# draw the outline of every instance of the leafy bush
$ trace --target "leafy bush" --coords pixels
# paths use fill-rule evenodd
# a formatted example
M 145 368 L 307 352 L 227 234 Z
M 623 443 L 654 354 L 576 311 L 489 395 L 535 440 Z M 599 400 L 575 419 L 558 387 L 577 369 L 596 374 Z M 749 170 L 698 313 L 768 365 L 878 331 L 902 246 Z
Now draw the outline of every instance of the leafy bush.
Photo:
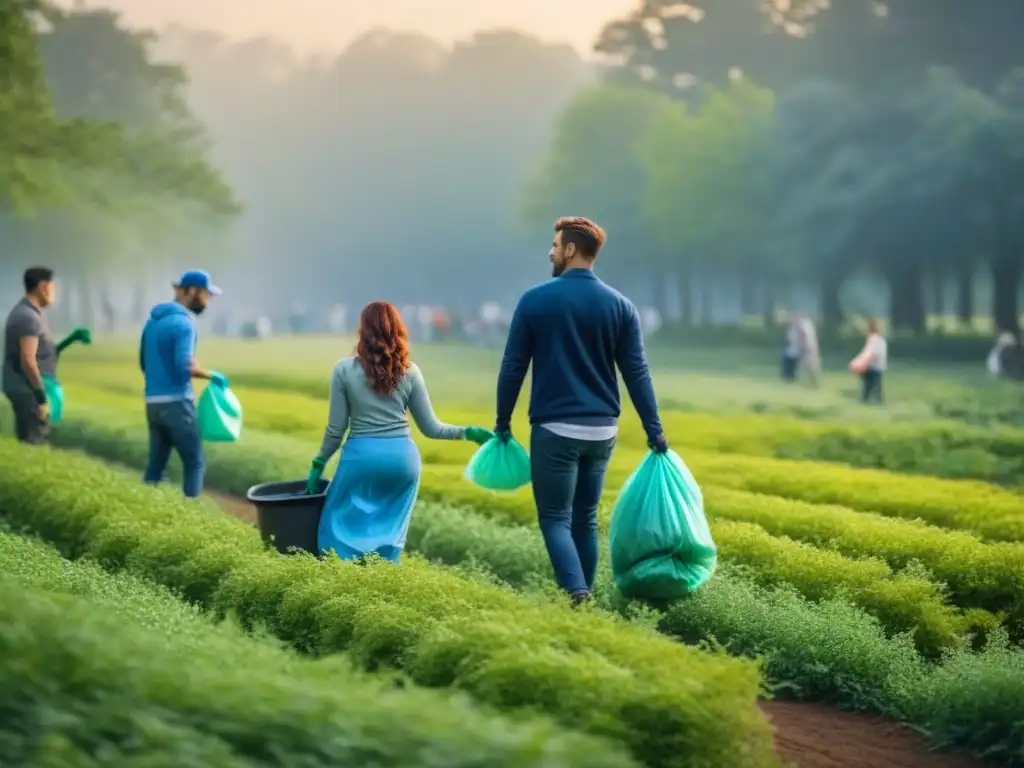
M 240 522 L 203 513 L 202 508 L 147 487 L 88 458 L 39 448 L 26 467 L 23 447 L 6 442 L 0 448 L 0 509 L 10 522 L 36 531 L 71 556 L 90 556 L 111 570 L 126 570 L 170 587 L 224 615 L 236 615 L 249 627 L 264 627 L 297 647 L 319 655 L 344 651 L 368 669 L 395 667 L 423 686 L 457 688 L 498 709 L 547 713 L 565 727 L 620 741 L 649 766 L 768 766 L 776 764 L 768 724 L 754 704 L 761 686 L 755 665 L 683 646 L 653 633 L 620 623 L 599 612 L 574 611 L 566 604 L 526 599 L 501 588 L 469 580 L 411 557 L 400 568 L 380 561 L 361 565 L 306 557 L 283 557 L 262 549 L 257 533 Z
M 747 523 L 712 519 L 712 529 L 723 561 L 748 566 L 752 578 L 763 585 L 789 583 L 810 600 L 842 595 L 879 618 L 890 633 L 913 631 L 919 650 L 932 657 L 953 646 L 964 631 L 975 628 L 980 616 L 964 617 L 946 602 L 940 587 L 920 573 L 895 573 L 882 561 L 852 560 L 836 553 L 767 534 L 761 527 Z M 269 479 L 303 475 L 308 452 L 298 441 L 249 431 L 244 445 L 210 446 L 209 485 L 226 492 L 240 494 L 256 483 Z M 97 414 L 88 419 L 70 417 L 58 436 L 61 443 L 136 466 L 145 460 L 147 438 L 142 428 L 130 424 L 123 416 Z M 471 505 L 493 513 L 500 504 L 511 521 L 530 524 L 536 515 L 529 491 L 497 496 L 466 483 L 453 466 L 425 467 L 421 484 L 421 497 L 432 501 Z M 708 509 L 714 514 L 713 496 L 709 496 Z M 983 626 L 999 625 L 997 619 L 983 622 Z
M 131 578 L 106 576 L 93 567 L 63 562 L 39 545 L 3 535 L 0 539 L 0 710 L 0 764 L 21 766 L 84 765 L 201 765 L 205 767 L 374 765 L 383 767 L 440 766 L 475 768 L 577 767 L 628 768 L 636 764 L 610 742 L 571 734 L 537 717 L 514 723 L 439 692 L 396 688 L 392 682 L 355 673 L 341 656 L 326 662 L 307 661 L 271 644 L 258 642 L 229 626 L 215 627 L 165 592 Z
M 816 422 L 790 416 L 725 413 L 681 412 L 667 408 L 662 415 L 667 434 L 688 450 L 801 460 L 823 460 L 859 467 L 952 478 L 971 478 L 1012 485 L 1024 485 L 1024 430 L 999 428 L 982 429 L 948 423 L 877 423 L 859 424 Z M 242 373 L 231 378 L 246 406 L 247 427 L 319 440 L 326 418 L 326 378 L 318 377 L 308 386 L 301 377 Z M 69 388 L 72 403 L 136 408 L 140 393 L 139 384 L 127 384 L 124 369 L 118 365 L 88 366 L 76 363 L 74 378 Z M 620 449 L 643 451 L 647 439 L 632 412 L 622 419 L 618 441 Z M 490 423 L 494 413 L 443 407 L 444 418 L 455 423 Z M 464 446 L 420 441 L 420 448 L 429 451 L 439 449 L 439 461 L 447 454 L 457 463 L 465 461 Z M 527 423 L 520 418 L 514 426 L 526 435 Z

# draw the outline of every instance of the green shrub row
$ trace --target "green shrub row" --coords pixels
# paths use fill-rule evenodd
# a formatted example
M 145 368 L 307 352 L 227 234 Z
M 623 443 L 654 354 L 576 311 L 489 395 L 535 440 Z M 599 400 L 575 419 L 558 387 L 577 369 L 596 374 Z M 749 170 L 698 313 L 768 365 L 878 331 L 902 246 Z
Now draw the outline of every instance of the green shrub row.
M 421 686 L 461 689 L 481 704 L 507 710 L 546 713 L 565 727 L 624 743 L 636 758 L 651 766 L 768 766 L 777 764 L 768 723 L 755 705 L 761 682 L 755 664 L 684 646 L 642 628 L 618 622 L 600 611 L 574 611 L 566 604 L 522 597 L 502 588 L 474 581 L 410 557 L 399 567 L 380 562 L 365 566 L 309 557 L 284 557 L 264 550 L 256 532 L 240 522 L 204 513 L 201 507 L 142 484 L 94 460 L 64 452 L 36 449 L 28 456 L 23 447 L 6 441 L 0 448 L 0 509 L 12 525 L 24 526 L 53 543 L 69 558 L 90 557 L 111 570 L 124 570 L 165 585 L 218 614 L 238 616 L 246 627 L 263 627 L 294 646 L 317 655 L 345 651 L 365 669 L 397 668 Z
M 1024 701 L 1024 677 L 1015 671 L 1021 655 L 1002 656 L 999 632 L 990 638 L 990 651 L 981 655 L 956 653 L 941 669 L 960 669 L 955 680 L 944 672 L 949 685 L 930 699 L 919 692 L 929 669 L 905 637 L 887 639 L 876 621 L 842 599 L 829 598 L 813 604 L 790 589 L 764 589 L 751 582 L 751 570 L 739 575 L 725 568 L 693 598 L 674 604 L 652 618 L 663 633 L 691 642 L 709 640 L 723 644 L 733 652 L 760 658 L 769 679 L 787 694 L 886 714 L 925 727 L 938 744 L 955 743 L 1000 754 L 1020 748 L 1024 737 L 1017 733 L 1013 713 Z M 499 525 L 490 517 L 439 504 L 425 503 L 414 514 L 409 533 L 408 547 L 436 561 L 483 571 L 517 588 L 551 592 L 550 565 L 539 535 L 525 527 Z M 244 445 L 211 447 L 210 480 L 220 490 L 241 495 L 257 478 L 293 476 L 303 469 L 304 443 L 293 439 L 248 432 Z M 132 462 L 135 428 L 114 416 L 110 420 L 82 425 L 76 443 L 109 456 Z M 597 595 L 602 606 L 629 616 L 646 613 L 618 598 L 611 583 L 605 543 Z M 973 687 L 990 676 L 1002 679 L 994 707 L 982 702 L 984 691 Z M 491 496 L 497 503 L 509 497 Z
M 714 518 L 753 522 L 773 535 L 786 536 L 820 547 L 831 549 L 851 557 L 877 557 L 899 570 L 917 560 L 937 579 L 948 587 L 951 599 L 957 606 L 1009 613 L 1015 622 L 1024 621 L 1024 542 L 984 542 L 969 532 L 943 529 L 918 521 L 880 516 L 833 505 L 813 504 L 760 494 L 713 487 L 705 490 L 705 501 Z
M 616 594 L 610 573 L 607 542 L 603 542 L 596 593 L 598 604 L 609 610 L 654 621 L 661 632 L 688 642 L 711 642 L 725 646 L 730 652 L 760 658 L 766 676 L 779 695 L 836 703 L 841 706 L 881 713 L 911 723 L 926 733 L 936 746 L 960 745 L 1009 765 L 1024 766 L 1024 731 L 1020 728 L 1019 713 L 1024 711 L 1024 650 L 1010 647 L 1001 631 L 993 632 L 983 653 L 973 653 L 964 647 L 945 656 L 941 664 L 925 664 L 905 637 L 886 639 L 876 621 L 840 598 L 811 603 L 788 588 L 760 588 L 726 565 L 695 596 L 674 603 L 648 617 Z M 542 540 L 533 529 L 502 526 L 469 510 L 424 503 L 411 520 L 408 545 L 436 562 L 466 567 L 527 591 L 547 589 L 550 567 Z
M 728 520 L 713 520 L 712 529 L 723 561 L 748 566 L 753 579 L 763 585 L 790 584 L 811 600 L 843 595 L 878 618 L 890 633 L 913 631 L 918 649 L 932 657 L 953 646 L 964 632 L 989 629 L 1000 624 L 997 618 L 976 610 L 965 616 L 946 601 L 940 587 L 918 569 L 895 573 L 881 560 L 852 560 L 837 553 L 768 534 L 756 525 Z M 309 450 L 298 440 L 249 430 L 243 445 L 211 446 L 208 471 L 208 484 L 222 491 L 242 495 L 249 486 L 268 479 L 303 476 Z M 147 438 L 142 428 L 118 412 L 96 412 L 89 418 L 76 417 L 61 427 L 59 442 L 139 468 L 145 460 Z M 511 519 L 531 525 L 535 514 L 529 495 L 499 497 L 481 492 L 456 476 L 452 466 L 426 468 L 420 496 L 435 501 L 468 501 L 458 497 L 459 491 L 509 506 L 516 503 Z M 492 510 L 477 500 L 475 506 Z
M 684 436 L 687 450 L 800 460 L 818 460 L 905 473 L 960 479 L 970 478 L 1009 485 L 1024 485 L 1024 430 L 982 429 L 942 423 L 858 424 L 817 422 L 777 415 L 665 411 L 663 418 L 668 434 Z M 267 389 L 260 375 L 240 374 L 232 378 L 247 409 L 247 423 L 258 430 L 319 438 L 326 412 L 327 385 L 319 376 L 309 393 L 299 381 L 285 377 L 272 378 Z M 80 405 L 135 406 L 141 396 L 141 382 L 125 375 L 125 367 L 75 363 L 68 388 L 73 402 Z M 634 451 L 646 448 L 646 439 L 631 416 L 619 436 L 619 448 Z M 445 407 L 447 417 L 458 423 L 486 422 L 492 415 L 476 409 L 461 411 Z M 429 444 L 421 443 L 421 448 L 430 449 Z
M 906 519 L 919 519 L 936 526 L 969 531 L 994 541 L 1024 541 L 1024 494 L 976 481 L 929 478 L 900 475 L 880 470 L 854 469 L 820 462 L 771 460 L 735 455 L 716 455 L 693 451 L 684 454 L 688 465 L 705 486 L 743 490 L 813 503 L 840 505 L 851 509 Z
M 166 591 L 129 576 L 104 574 L 98 567 L 65 561 L 38 543 L 0 534 L 0 737 L 0 764 L 11 766 L 201 766 L 208 768 L 255 766 L 327 767 L 340 765 L 542 768 L 629 768 L 636 765 L 621 749 L 603 740 L 575 735 L 539 718 L 517 723 L 480 711 L 468 702 L 441 692 L 396 687 L 395 681 L 354 673 L 342 655 L 326 661 L 306 660 L 271 643 L 256 641 L 231 625 L 217 627 Z

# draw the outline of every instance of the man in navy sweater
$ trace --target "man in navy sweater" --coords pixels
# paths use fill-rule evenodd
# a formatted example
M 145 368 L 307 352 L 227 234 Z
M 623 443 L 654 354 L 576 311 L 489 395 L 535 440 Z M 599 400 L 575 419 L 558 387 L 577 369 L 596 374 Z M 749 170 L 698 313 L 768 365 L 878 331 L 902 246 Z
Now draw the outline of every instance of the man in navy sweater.
M 596 277 L 593 266 L 605 239 L 605 232 L 589 219 L 565 216 L 555 223 L 555 235 L 550 253 L 553 279 L 525 292 L 514 312 L 498 379 L 496 433 L 505 441 L 511 438 L 510 423 L 529 365 L 533 364 L 532 386 L 529 411 L 532 483 L 539 523 L 558 583 L 578 603 L 590 598 L 598 562 L 597 509 L 617 434 L 617 421 L 621 411 L 616 367 L 621 372 L 652 449 L 661 453 L 667 451 L 644 347 L 639 316 L 634 304 Z

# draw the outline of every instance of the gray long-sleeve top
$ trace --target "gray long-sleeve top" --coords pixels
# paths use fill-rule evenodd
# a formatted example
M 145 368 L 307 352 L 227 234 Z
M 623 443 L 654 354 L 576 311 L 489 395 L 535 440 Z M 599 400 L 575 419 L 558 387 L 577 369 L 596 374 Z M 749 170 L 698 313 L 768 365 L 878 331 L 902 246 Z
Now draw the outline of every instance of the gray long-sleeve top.
M 338 451 L 347 428 L 350 438 L 359 437 L 385 438 L 407 436 L 411 433 L 407 410 L 422 433 L 430 439 L 456 440 L 464 438 L 465 427 L 446 424 L 438 419 L 433 409 L 422 373 L 414 363 L 393 391 L 385 396 L 374 391 L 358 358 L 353 356 L 341 360 L 334 369 L 331 382 L 329 416 L 318 458 L 327 461 Z

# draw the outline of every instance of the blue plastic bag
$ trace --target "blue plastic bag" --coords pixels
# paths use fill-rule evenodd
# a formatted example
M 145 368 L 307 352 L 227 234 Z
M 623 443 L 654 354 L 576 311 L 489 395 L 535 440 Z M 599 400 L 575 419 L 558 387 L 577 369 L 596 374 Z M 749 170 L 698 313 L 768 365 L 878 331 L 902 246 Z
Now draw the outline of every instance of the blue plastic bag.
M 239 439 L 242 428 L 242 408 L 239 400 L 229 388 L 212 385 L 207 385 L 197 404 L 197 418 L 201 438 L 207 442 L 234 442 Z
M 65 397 L 62 386 L 56 378 L 44 375 L 43 380 L 44 389 L 50 409 L 50 413 L 49 424 L 54 425 L 59 424 L 62 419 Z
M 485 489 L 497 491 L 510 491 L 515 490 L 529 483 L 531 479 L 530 460 L 524 447 L 513 438 L 504 444 L 499 438 L 494 437 L 478 449 L 471 458 L 466 468 L 464 475 L 468 480 Z
M 616 587 L 624 596 L 656 600 L 670 600 L 693 592 L 710 579 L 717 565 L 717 551 L 704 512 L 702 493 L 691 473 L 679 455 L 671 450 L 663 454 L 649 453 L 625 482 L 614 506 L 610 530 L 610 543 L 612 567 Z

